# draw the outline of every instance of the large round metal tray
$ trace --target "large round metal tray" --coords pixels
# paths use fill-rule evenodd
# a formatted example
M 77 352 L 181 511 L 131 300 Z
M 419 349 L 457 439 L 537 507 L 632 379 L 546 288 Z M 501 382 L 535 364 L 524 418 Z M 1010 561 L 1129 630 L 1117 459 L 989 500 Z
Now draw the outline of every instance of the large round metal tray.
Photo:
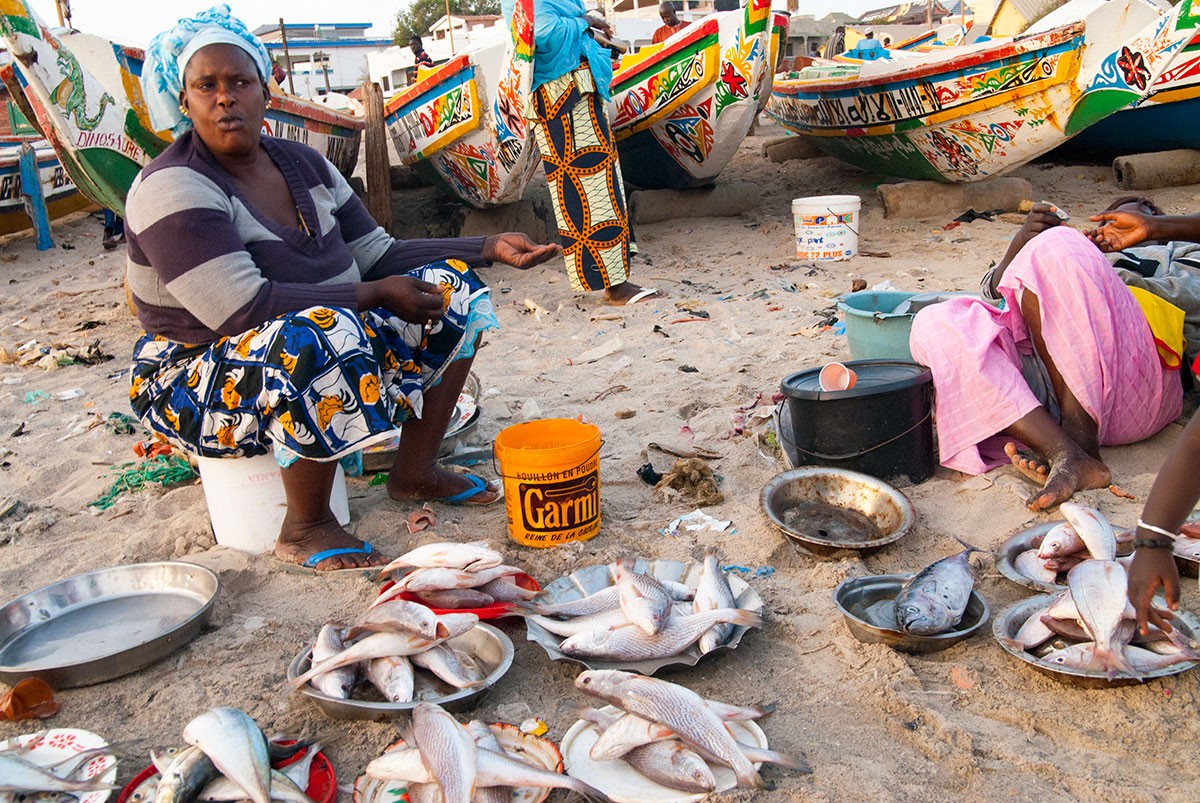
M 907 496 L 883 480 L 858 472 L 837 468 L 810 467 L 788 470 L 771 479 L 763 488 L 760 497 L 761 507 L 770 521 L 785 537 L 819 557 L 843 557 L 849 551 L 870 552 L 901 539 L 910 532 L 915 523 L 915 509 Z M 872 539 L 846 540 L 827 537 L 821 529 L 801 529 L 787 521 L 787 511 L 798 504 L 815 502 L 856 512 L 870 520 L 882 535 Z
M 1049 665 L 1038 660 L 1051 649 L 1045 644 L 1032 652 L 1023 649 L 1012 641 L 1020 628 L 1034 612 L 1046 607 L 1056 598 L 1057 594 L 1045 594 L 1020 600 L 998 613 L 993 622 L 993 634 L 1002 649 L 1042 673 L 1064 683 L 1085 688 L 1108 688 L 1132 685 L 1185 672 L 1198 664 L 1194 661 L 1176 664 L 1166 668 L 1145 673 L 1143 682 L 1122 674 L 1110 682 L 1103 672 L 1076 669 Z M 1179 610 L 1172 621 L 1182 634 L 1190 639 L 1195 639 L 1200 631 L 1200 621 L 1191 612 Z M 1056 641 L 1072 643 L 1065 639 L 1052 639 L 1050 644 Z
M 717 785 L 713 793 L 699 794 L 666 787 L 647 778 L 623 760 L 596 761 L 590 757 L 590 751 L 602 732 L 594 723 L 584 720 L 577 720 L 562 738 L 561 747 L 568 773 L 605 793 L 614 803 L 694 803 L 708 796 L 733 789 L 738 783 L 732 770 L 720 764 L 710 763 Z M 766 750 L 768 746 L 767 737 L 757 722 L 737 720 L 724 723 L 739 742 Z M 622 713 L 615 706 L 605 706 L 602 710 L 608 713 Z
M 0 680 L 13 685 L 23 677 L 37 676 L 58 689 L 103 682 L 142 669 L 179 649 L 200 634 L 208 621 L 219 586 L 218 577 L 206 567 L 184 562 L 157 562 L 113 567 L 77 575 L 21 596 L 0 608 Z
M 450 640 L 445 643 L 471 655 L 490 670 L 483 683 L 476 687 L 465 689 L 453 689 L 423 670 L 417 671 L 413 701 L 400 703 L 354 699 L 341 699 L 325 695 L 309 684 L 304 684 L 299 690 L 311 699 L 324 714 L 335 719 L 386 721 L 407 716 L 418 702 L 431 702 L 455 712 L 467 710 L 477 705 L 512 665 L 514 653 L 512 642 L 503 632 L 490 625 L 479 623 L 470 631 Z M 306 648 L 292 660 L 287 670 L 289 682 L 307 671 L 311 664 L 311 648 Z
M 843 580 L 836 588 L 833 595 L 835 603 L 844 616 L 847 625 L 853 635 L 862 642 L 887 644 L 897 650 L 912 653 L 926 653 L 942 650 L 974 635 L 989 618 L 989 608 L 983 597 L 973 589 L 959 625 L 953 630 L 945 633 L 924 636 L 905 633 L 897 628 L 893 603 L 905 583 L 912 578 L 913 574 L 889 574 Z
M 735 626 L 726 642 L 703 656 L 695 644 L 678 655 L 638 662 L 615 662 L 568 656 L 557 649 L 564 639 L 546 630 L 536 623 L 526 619 L 527 638 L 541 646 L 552 659 L 576 662 L 590 669 L 621 669 L 650 676 L 663 669 L 693 666 L 703 658 L 735 648 L 749 628 L 744 626 Z M 615 582 L 611 565 L 601 564 L 582 568 L 545 586 L 538 600 L 553 603 L 578 599 L 604 589 Z M 658 579 L 681 583 L 696 589 L 703 571 L 703 563 L 662 560 L 648 562 L 639 558 L 634 565 L 634 571 L 649 574 Z M 756 591 L 740 578 L 726 575 L 737 607 L 758 612 L 763 611 L 763 603 Z

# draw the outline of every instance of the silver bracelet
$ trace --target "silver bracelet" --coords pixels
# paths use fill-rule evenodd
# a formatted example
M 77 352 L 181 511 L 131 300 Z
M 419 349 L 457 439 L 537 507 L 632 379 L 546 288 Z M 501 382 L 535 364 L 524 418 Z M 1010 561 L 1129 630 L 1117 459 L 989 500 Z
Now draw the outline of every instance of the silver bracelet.
M 1174 533 L 1162 528 L 1148 524 L 1140 518 L 1137 523 L 1137 527 L 1143 529 L 1171 538 L 1173 541 L 1179 537 L 1179 533 Z

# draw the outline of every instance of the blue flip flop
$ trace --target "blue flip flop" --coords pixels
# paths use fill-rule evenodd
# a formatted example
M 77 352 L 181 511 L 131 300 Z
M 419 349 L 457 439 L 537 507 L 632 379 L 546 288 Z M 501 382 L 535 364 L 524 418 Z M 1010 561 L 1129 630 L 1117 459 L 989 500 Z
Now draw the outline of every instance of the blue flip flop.
M 310 575 L 334 575 L 348 573 L 359 574 L 369 577 L 377 575 L 381 567 L 377 566 L 357 567 L 327 570 L 319 570 L 315 567 L 326 559 L 342 555 L 371 555 L 374 551 L 373 546 L 364 540 L 362 547 L 331 548 L 312 554 L 306 560 L 299 564 L 282 561 L 285 570 L 289 572 Z
M 495 499 L 485 502 L 475 502 L 471 501 L 480 494 L 496 490 L 491 488 L 488 482 L 477 476 L 468 472 L 464 475 L 472 486 L 454 495 L 432 500 L 450 505 L 461 506 L 486 506 L 494 504 L 503 498 L 503 493 L 499 494 Z

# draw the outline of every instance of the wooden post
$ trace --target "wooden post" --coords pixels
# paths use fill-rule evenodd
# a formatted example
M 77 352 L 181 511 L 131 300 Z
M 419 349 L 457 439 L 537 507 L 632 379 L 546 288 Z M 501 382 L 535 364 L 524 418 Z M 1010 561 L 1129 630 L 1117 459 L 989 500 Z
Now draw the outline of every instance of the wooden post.
M 42 251 L 52 249 L 54 245 L 51 235 L 48 212 L 43 194 L 35 149 L 27 142 L 21 145 L 19 163 L 22 199 L 25 210 L 31 221 L 36 235 L 37 250 Z
M 393 225 L 392 211 L 390 165 L 387 150 L 387 134 L 384 119 L 382 90 L 377 83 L 367 81 L 362 85 L 366 122 L 365 137 L 366 163 L 367 209 L 377 223 L 390 233 Z
M 279 21 L 281 40 L 283 49 L 284 59 L 287 65 L 288 92 L 293 95 L 295 94 L 292 73 L 292 65 L 290 59 L 284 22 L 284 18 L 280 17 Z

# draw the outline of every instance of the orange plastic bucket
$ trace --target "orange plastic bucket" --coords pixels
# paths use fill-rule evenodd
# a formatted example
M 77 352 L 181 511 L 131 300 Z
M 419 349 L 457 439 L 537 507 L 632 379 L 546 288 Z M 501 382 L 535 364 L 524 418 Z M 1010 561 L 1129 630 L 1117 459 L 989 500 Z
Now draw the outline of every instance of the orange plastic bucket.
M 596 426 L 573 419 L 542 419 L 507 427 L 498 434 L 494 443 L 494 453 L 503 482 L 509 535 L 515 542 L 532 547 L 551 547 L 570 541 L 590 539 L 598 533 L 600 526 L 600 508 L 599 452 L 602 445 L 601 433 Z

